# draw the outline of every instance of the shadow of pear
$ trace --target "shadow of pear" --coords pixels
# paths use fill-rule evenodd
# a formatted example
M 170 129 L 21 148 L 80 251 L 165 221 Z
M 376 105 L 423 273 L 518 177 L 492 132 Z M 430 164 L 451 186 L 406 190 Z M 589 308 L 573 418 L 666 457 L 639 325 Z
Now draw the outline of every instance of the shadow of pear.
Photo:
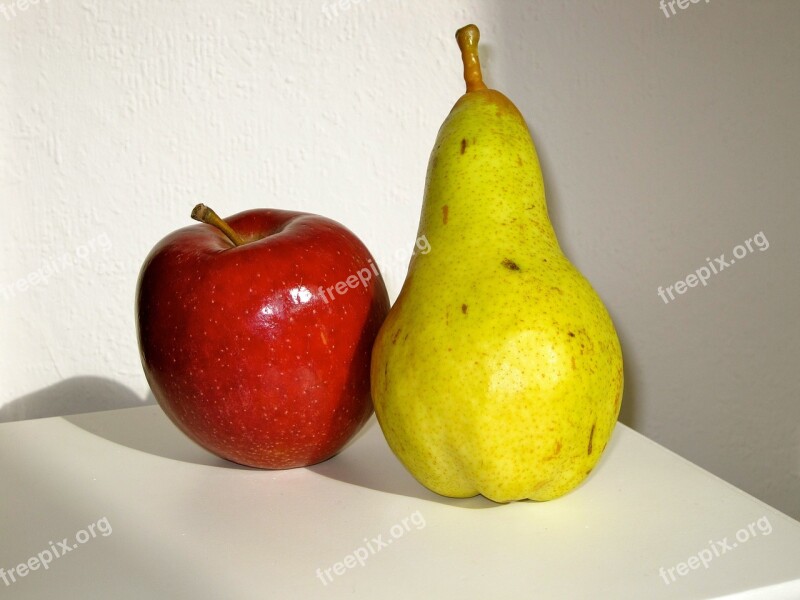
M 326 461 L 307 468 L 316 473 L 343 482 L 386 493 L 414 498 L 462 508 L 489 508 L 501 506 L 481 496 L 469 498 L 450 498 L 439 495 L 427 489 L 413 477 L 391 451 L 374 416 L 373 416 L 355 439 L 336 456 Z

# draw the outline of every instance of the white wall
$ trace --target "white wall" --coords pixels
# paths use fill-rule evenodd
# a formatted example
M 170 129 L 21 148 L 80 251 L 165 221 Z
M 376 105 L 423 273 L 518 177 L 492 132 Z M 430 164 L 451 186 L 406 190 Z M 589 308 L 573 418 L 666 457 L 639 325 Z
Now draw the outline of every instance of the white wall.
M 796 113 L 800 98 L 800 4 L 792 0 L 701 2 L 666 18 L 655 0 L 504 2 L 364 0 L 333 12 L 334 0 L 294 2 L 133 0 L 125 3 L 43 0 L 21 12 L 18 0 L 0 4 L 0 136 L 0 250 L 0 421 L 134 405 L 149 401 L 134 336 L 133 297 L 139 266 L 153 244 L 171 230 L 189 224 L 191 206 L 202 200 L 224 215 L 260 205 L 319 212 L 343 222 L 365 240 L 385 271 L 393 298 L 399 290 L 416 228 L 428 155 L 439 125 L 463 87 L 454 30 L 471 20 L 481 25 L 485 78 L 515 100 L 531 126 L 542 159 L 551 212 L 564 249 L 601 292 L 618 326 L 626 357 L 626 389 L 622 419 L 645 434 L 800 519 L 800 325 L 797 320 L 800 122 Z M 771 244 L 666 305 L 656 292 L 761 231 Z M 56 261 L 55 273 L 23 290 L 14 284 Z

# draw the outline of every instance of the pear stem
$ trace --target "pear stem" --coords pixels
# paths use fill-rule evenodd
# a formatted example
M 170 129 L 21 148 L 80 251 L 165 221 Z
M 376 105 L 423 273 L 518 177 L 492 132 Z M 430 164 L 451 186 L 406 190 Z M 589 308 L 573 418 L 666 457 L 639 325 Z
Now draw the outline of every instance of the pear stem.
M 478 44 L 480 37 L 479 28 L 472 23 L 459 29 L 456 33 L 456 37 L 462 56 L 462 60 L 464 68 L 464 79 L 466 83 L 466 91 L 470 92 L 487 89 L 483 81 L 478 51 Z
M 195 206 L 191 213 L 191 217 L 196 220 L 213 226 L 220 230 L 235 246 L 240 246 L 246 243 L 231 226 L 221 218 L 210 208 L 201 203 Z

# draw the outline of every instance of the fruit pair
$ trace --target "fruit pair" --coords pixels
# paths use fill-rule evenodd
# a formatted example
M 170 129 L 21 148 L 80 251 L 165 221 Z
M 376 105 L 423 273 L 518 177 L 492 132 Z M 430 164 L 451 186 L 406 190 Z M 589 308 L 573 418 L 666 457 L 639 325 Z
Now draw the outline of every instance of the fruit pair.
M 425 239 L 427 251 L 414 253 L 400 297 L 388 313 L 388 296 L 368 251 L 347 229 L 320 217 L 282 211 L 251 211 L 223 221 L 207 210 L 192 215 L 216 227 L 188 228 L 168 236 L 150 254 L 140 277 L 137 301 L 141 359 L 155 397 L 175 423 L 194 440 L 223 457 L 252 466 L 279 468 L 312 464 L 335 454 L 359 429 L 371 412 L 369 384 L 377 418 L 391 449 L 418 480 L 433 491 L 456 498 L 482 494 L 497 502 L 555 499 L 578 485 L 598 462 L 617 420 L 623 389 L 622 353 L 613 325 L 597 293 L 562 253 L 549 219 L 537 153 L 522 115 L 508 98 L 483 84 L 478 54 L 479 30 L 473 24 L 457 31 L 467 89 L 441 127 L 430 159 L 417 240 Z

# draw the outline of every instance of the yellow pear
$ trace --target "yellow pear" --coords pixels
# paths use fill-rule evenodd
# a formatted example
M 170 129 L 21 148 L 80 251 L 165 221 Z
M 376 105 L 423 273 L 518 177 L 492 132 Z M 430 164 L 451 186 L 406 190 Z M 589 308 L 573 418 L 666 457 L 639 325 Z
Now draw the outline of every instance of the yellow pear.
M 429 162 L 418 236 L 427 240 L 428 252 L 413 255 L 401 293 L 379 332 L 372 354 L 371 383 L 376 415 L 390 448 L 418 481 L 433 491 L 448 497 L 470 497 L 479 494 L 497 502 L 554 499 L 575 488 L 596 465 L 617 421 L 623 389 L 623 368 L 620 344 L 609 314 L 590 284 L 562 253 L 547 213 L 543 181 L 537 154 L 523 116 L 508 98 L 483 84 L 477 48 L 480 31 L 470 24 L 455 34 L 462 54 L 467 92 L 457 101 L 440 129 Z

